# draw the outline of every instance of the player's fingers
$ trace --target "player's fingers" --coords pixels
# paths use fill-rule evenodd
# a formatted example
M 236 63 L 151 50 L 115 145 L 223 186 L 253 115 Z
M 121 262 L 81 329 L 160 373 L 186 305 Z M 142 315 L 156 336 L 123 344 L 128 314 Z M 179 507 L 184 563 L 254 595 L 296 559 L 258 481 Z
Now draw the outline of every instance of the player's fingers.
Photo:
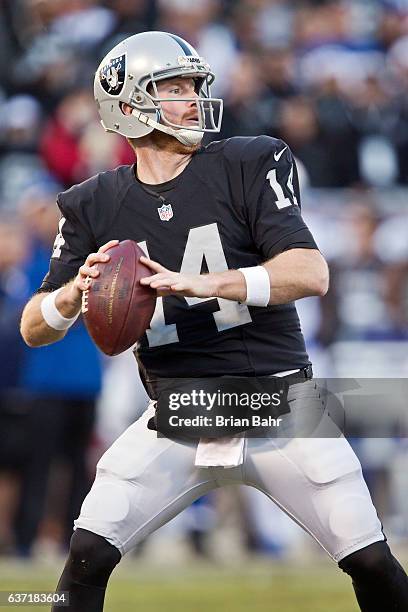
M 172 292 L 169 288 L 163 287 L 159 287 L 156 291 L 158 296 L 164 297 L 168 296 L 172 294 Z
M 160 272 L 167 272 L 167 269 L 159 263 L 147 258 L 148 257 L 141 256 L 140 261 L 145 265 L 155 272 L 159 273 Z
M 87 258 L 85 262 L 86 267 L 87 266 L 91 266 L 99 262 L 104 263 L 108 261 L 109 261 L 110 257 L 109 255 L 102 252 L 98 252 L 96 253 L 91 253 Z
M 77 286 L 81 291 L 85 291 L 89 289 L 89 286 L 92 279 L 88 276 L 79 279 L 76 283 Z
M 79 268 L 79 271 L 82 278 L 87 277 L 96 278 L 100 273 L 96 266 L 95 265 L 91 266 L 85 264 Z
M 185 285 L 181 283 L 175 283 L 177 284 L 172 284 L 170 288 L 171 288 L 171 291 L 175 292 L 179 292 L 187 290 L 186 289 Z
M 163 277 L 158 279 L 150 281 L 150 287 L 154 289 L 156 289 L 160 287 L 165 287 L 169 288 L 174 280 L 174 279 Z
M 155 279 L 156 275 L 151 275 L 153 276 L 145 277 L 141 278 L 139 282 L 143 285 L 151 285 L 151 284 Z
M 113 240 L 111 240 L 100 247 L 98 251 L 99 252 L 103 253 L 104 252 L 108 249 L 119 244 L 119 240 L 115 239 Z
M 140 279 L 140 283 L 144 285 L 148 285 L 152 286 L 152 283 L 163 282 L 163 285 L 168 284 L 169 274 L 167 270 L 166 272 L 162 272 Z

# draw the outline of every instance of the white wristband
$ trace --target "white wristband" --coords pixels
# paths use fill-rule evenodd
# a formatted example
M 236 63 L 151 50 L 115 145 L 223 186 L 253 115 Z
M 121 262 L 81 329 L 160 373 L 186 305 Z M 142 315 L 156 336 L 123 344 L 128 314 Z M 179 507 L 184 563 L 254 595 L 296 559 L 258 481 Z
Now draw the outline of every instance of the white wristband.
M 48 326 L 59 331 L 66 330 L 74 324 L 80 313 L 71 318 L 67 318 L 62 315 L 57 308 L 55 302 L 57 296 L 62 289 L 61 288 L 47 295 L 41 302 L 41 312 L 44 319 Z
M 239 268 L 239 271 L 244 275 L 246 283 L 246 299 L 244 303 L 250 306 L 264 307 L 268 305 L 270 298 L 270 281 L 268 271 L 261 265 L 253 267 Z

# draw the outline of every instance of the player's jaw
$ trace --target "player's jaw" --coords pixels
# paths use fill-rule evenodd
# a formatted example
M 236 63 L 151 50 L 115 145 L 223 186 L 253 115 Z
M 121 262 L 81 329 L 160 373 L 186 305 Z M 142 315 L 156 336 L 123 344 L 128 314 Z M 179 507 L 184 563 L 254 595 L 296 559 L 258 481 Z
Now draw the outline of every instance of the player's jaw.
M 177 139 L 170 135 L 162 132 L 158 130 L 154 130 L 151 134 L 145 137 L 157 148 L 161 150 L 176 154 L 185 155 L 191 154 L 195 152 L 200 148 L 201 144 L 191 145 L 186 145 L 181 143 Z

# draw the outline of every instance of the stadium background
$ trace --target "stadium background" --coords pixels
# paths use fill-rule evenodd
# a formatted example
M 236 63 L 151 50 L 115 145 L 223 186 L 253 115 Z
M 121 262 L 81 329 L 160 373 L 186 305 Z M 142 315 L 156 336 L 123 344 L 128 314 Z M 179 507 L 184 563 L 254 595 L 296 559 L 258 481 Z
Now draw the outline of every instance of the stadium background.
M 214 91 L 226 101 L 221 138 L 264 133 L 282 138 L 291 146 L 300 170 L 304 215 L 332 269 L 331 290 L 325 298 L 300 300 L 299 308 L 308 345 L 318 376 L 407 377 L 408 367 L 408 0 L 301 1 L 263 0 L 1 0 L 0 11 L 0 589 L 53 588 L 65 553 L 71 522 L 90 483 L 96 460 L 106 446 L 144 409 L 145 403 L 131 355 L 102 360 L 79 323 L 61 344 L 29 351 L 17 335 L 21 308 L 40 283 L 47 266 L 57 224 L 56 193 L 104 169 L 133 161 L 125 140 L 101 130 L 92 95 L 93 72 L 104 54 L 121 39 L 143 30 L 172 31 L 189 40 L 209 62 L 217 76 Z M 109 609 L 194 609 L 248 608 L 303 611 L 356 610 L 348 581 L 301 531 L 256 492 L 232 488 L 200 501 L 153 537 L 119 569 L 108 596 Z M 408 555 L 407 442 L 403 437 L 353 440 L 391 544 L 405 561 Z

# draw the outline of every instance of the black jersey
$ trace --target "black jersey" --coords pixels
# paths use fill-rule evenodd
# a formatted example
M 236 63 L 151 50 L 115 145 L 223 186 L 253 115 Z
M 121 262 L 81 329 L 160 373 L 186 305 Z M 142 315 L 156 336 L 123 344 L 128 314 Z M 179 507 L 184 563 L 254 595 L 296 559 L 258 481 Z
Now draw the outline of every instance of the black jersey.
M 299 189 L 296 166 L 288 146 L 282 140 L 261 136 L 254 138 L 237 137 L 212 143 L 196 152 L 180 176 L 162 185 L 146 187 L 136 179 L 134 166 L 124 166 L 97 175 L 59 195 L 58 200 L 61 218 L 48 273 L 40 289 L 52 290 L 72 279 L 89 254 L 111 239 L 131 239 L 137 242 L 149 257 L 171 270 L 186 273 L 216 272 L 257 265 L 285 250 L 293 248 L 318 248 L 301 216 Z M 170 296 L 158 299 L 150 328 L 138 344 L 135 355 L 148 377 L 194 377 L 228 375 L 264 375 L 306 366 L 309 362 L 294 303 L 260 308 L 218 298 L 204 299 Z

